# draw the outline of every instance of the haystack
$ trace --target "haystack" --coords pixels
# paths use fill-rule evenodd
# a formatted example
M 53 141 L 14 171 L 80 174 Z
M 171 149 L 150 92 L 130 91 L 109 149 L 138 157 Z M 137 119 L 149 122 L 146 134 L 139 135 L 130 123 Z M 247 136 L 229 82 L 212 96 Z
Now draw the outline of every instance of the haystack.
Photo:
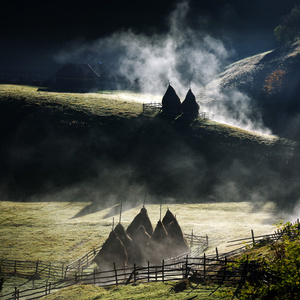
M 186 239 L 185 239 L 183 234 L 181 228 L 176 219 L 174 219 L 174 221 L 169 224 L 167 228 L 168 235 L 169 237 L 169 241 L 170 257 L 174 257 L 187 252 L 189 251 L 189 248 Z
M 170 223 L 172 223 L 175 219 L 176 221 L 176 219 L 172 212 L 168 209 L 162 221 L 162 222 L 166 229 L 168 227 Z
M 114 263 L 119 267 L 126 265 L 128 258 L 127 252 L 124 245 L 115 232 L 116 231 L 111 231 L 111 232 L 108 238 L 103 245 L 101 249 L 94 259 L 93 261 L 97 263 L 98 267 L 102 270 L 109 270 L 113 269 L 113 263 Z
M 176 93 L 173 87 L 169 84 L 167 90 L 162 99 L 162 110 L 164 114 L 166 114 L 177 115 L 181 113 L 181 103 L 180 99 Z
M 184 100 L 181 105 L 181 109 L 185 117 L 186 116 L 193 117 L 197 117 L 199 113 L 199 108 L 200 108 L 197 102 L 196 103 L 196 98 L 192 92 L 190 88 Z
M 145 230 L 144 226 L 141 226 L 133 233 L 132 238 L 132 257 L 128 258 L 130 263 L 135 263 L 139 265 L 142 265 L 147 262 L 147 258 L 145 253 L 147 245 L 150 239 L 150 235 Z
M 132 243 L 132 239 L 129 237 L 124 228 L 119 222 L 118 224 L 114 229 L 114 230 L 117 235 L 117 236 L 122 242 L 126 249 L 130 248 Z
M 152 263 L 161 263 L 162 259 L 169 257 L 169 239 L 168 234 L 162 222 L 159 220 L 155 229 L 151 237 L 147 246 L 146 252 L 148 260 Z
M 143 207 L 138 215 L 136 216 L 128 227 L 126 231 L 129 236 L 131 237 L 137 229 L 141 226 L 143 226 L 148 234 L 151 236 L 153 232 L 153 228 L 150 220 L 148 216 L 147 211 L 145 207 Z

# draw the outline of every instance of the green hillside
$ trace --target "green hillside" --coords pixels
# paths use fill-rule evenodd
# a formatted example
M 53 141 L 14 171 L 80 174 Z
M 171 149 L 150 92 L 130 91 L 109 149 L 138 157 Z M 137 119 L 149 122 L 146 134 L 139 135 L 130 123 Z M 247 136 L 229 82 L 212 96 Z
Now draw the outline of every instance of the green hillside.
M 264 196 L 264 200 L 280 201 L 293 198 L 297 190 L 290 187 L 288 193 L 283 184 L 289 180 L 294 180 L 295 173 L 293 169 L 297 144 L 288 140 L 275 137 L 262 135 L 205 119 L 192 120 L 180 117 L 175 118 L 163 116 L 159 114 L 146 115 L 142 114 L 142 103 L 130 100 L 159 100 L 157 97 L 126 92 L 104 92 L 93 94 L 54 93 L 39 91 L 35 87 L 2 85 L 0 89 L 0 108 L 2 144 L 0 148 L 2 168 L 0 172 L 1 192 L 1 200 L 32 200 L 41 201 L 45 196 L 56 195 L 55 201 L 93 201 L 101 199 L 101 202 L 142 201 L 146 192 L 153 201 L 162 202 L 171 197 L 177 202 L 204 201 L 212 198 L 216 201 L 240 201 L 253 200 L 253 190 L 258 198 Z M 67 189 L 73 192 L 62 193 Z

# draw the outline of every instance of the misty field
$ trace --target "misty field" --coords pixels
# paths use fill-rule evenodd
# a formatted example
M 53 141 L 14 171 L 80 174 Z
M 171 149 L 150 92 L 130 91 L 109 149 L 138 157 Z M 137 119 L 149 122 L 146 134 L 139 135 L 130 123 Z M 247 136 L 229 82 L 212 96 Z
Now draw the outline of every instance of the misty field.
M 93 212 L 81 217 L 75 216 L 92 203 L 78 202 L 73 203 L 67 202 L 43 202 L 25 203 L 0 201 L 0 229 L 1 259 L 21 260 L 53 262 L 62 262 L 67 263 L 78 258 L 104 242 L 112 228 L 113 217 L 116 225 L 119 219 L 118 208 L 111 207 Z M 233 249 L 227 245 L 227 241 L 238 238 L 251 237 L 251 228 L 258 235 L 272 233 L 274 228 L 273 224 L 277 221 L 273 215 L 274 207 L 270 202 L 257 208 L 246 202 L 237 203 L 231 202 L 225 203 L 174 204 L 162 205 L 162 215 L 168 208 L 175 214 L 184 233 L 191 233 L 192 229 L 195 235 L 209 235 L 209 251 L 213 251 L 217 246 L 220 252 L 227 252 Z M 121 223 L 126 228 L 140 210 L 140 207 L 123 210 Z M 160 205 L 146 205 L 153 227 L 159 219 Z

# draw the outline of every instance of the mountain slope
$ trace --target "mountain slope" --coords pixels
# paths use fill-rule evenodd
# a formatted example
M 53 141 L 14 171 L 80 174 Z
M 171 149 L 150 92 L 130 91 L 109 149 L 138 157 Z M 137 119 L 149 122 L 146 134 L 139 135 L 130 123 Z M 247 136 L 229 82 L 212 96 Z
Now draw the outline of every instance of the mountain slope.
M 171 201 L 182 202 L 215 200 L 216 201 L 265 201 L 270 200 L 278 202 L 280 206 L 285 206 L 287 201 L 293 205 L 298 198 L 298 173 L 293 167 L 298 159 L 296 153 L 297 144 L 285 139 L 280 139 L 274 136 L 265 136 L 205 119 L 191 120 L 180 117 L 175 118 L 159 115 L 147 117 L 142 114 L 142 104 L 120 101 L 120 95 L 115 94 L 110 106 L 102 96 L 73 94 L 41 93 L 29 87 L 2 86 L 0 119 L 3 124 L 1 128 L 2 143 L 0 149 L 1 170 L 0 176 L 2 200 L 43 200 L 46 196 L 55 195 L 55 200 L 74 201 L 94 201 L 102 203 L 117 203 L 121 201 L 140 202 L 145 196 L 145 192 L 154 202 Z
M 266 127 L 270 128 L 274 133 L 282 136 L 298 140 L 300 139 L 300 128 L 298 118 L 300 111 L 300 101 L 299 97 L 300 93 L 300 75 L 299 71 L 300 65 L 300 40 L 291 45 L 256 55 L 236 62 L 228 66 L 219 76 L 216 80 L 206 87 L 207 90 L 219 88 L 223 94 L 233 90 L 238 90 L 244 93 L 252 99 L 252 108 L 255 114 L 255 109 L 261 112 L 263 121 Z

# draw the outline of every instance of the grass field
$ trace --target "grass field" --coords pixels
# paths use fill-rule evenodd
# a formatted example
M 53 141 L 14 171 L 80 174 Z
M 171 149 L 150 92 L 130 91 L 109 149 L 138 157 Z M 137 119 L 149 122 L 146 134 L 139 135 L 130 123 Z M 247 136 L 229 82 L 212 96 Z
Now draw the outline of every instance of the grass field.
M 124 286 L 105 289 L 91 285 L 79 285 L 64 289 L 54 294 L 43 297 L 42 300 L 55 300 L 59 299 L 62 300 L 75 299 L 88 300 L 105 299 L 109 300 L 116 299 L 134 299 L 138 300 L 143 299 L 206 299 L 231 299 L 234 289 L 231 287 L 221 287 L 214 293 L 213 293 L 218 287 L 214 285 L 205 287 L 201 286 L 194 290 L 190 287 L 181 292 L 175 293 L 173 289 L 175 283 L 140 283 L 142 284 Z
M 1 196 L 5 201 L 0 201 L 0 259 L 69 263 L 96 247 L 102 245 L 112 228 L 112 221 L 119 222 L 118 200 L 124 200 L 122 222 L 125 229 L 142 207 L 132 204 L 142 202 L 145 194 L 144 185 L 148 185 L 146 191 L 150 193 L 145 206 L 154 227 L 158 223 L 160 207 L 160 190 L 164 193 L 162 200 L 162 215 L 169 208 L 175 215 L 184 232 L 209 237 L 209 253 L 214 252 L 217 246 L 220 254 L 231 250 L 226 241 L 250 237 L 253 228 L 255 235 L 273 233 L 273 224 L 284 216 L 277 213 L 286 203 L 278 203 L 276 197 L 281 198 L 281 191 L 287 192 L 293 186 L 288 178 L 294 174 L 287 162 L 294 155 L 296 143 L 273 136 L 267 136 L 208 120 L 187 121 L 181 117 L 161 120 L 153 115 L 146 117 L 142 116 L 142 102 L 160 101 L 159 97 L 121 91 L 107 91 L 91 94 L 60 93 L 40 91 L 35 87 L 10 85 L 0 85 L 1 120 L 6 124 L 0 130 L 3 136 L 1 151 Z M 128 291 L 127 287 L 109 290 L 88 286 L 79 286 L 71 288 L 77 299 L 128 299 L 143 299 L 141 294 L 144 289 L 143 298 L 183 299 L 171 292 L 169 285 L 148 286 L 141 284 Z M 251 201 L 251 191 L 255 197 L 262 185 L 264 196 L 271 190 L 270 197 L 259 201 Z M 12 278 L 7 281 L 10 288 L 25 283 Z M 276 174 L 283 169 L 287 175 L 284 181 L 287 186 L 282 186 L 281 178 Z M 75 197 L 69 190 L 83 188 L 85 189 Z M 239 197 L 237 202 L 232 191 Z M 277 180 L 274 187 L 273 179 Z
M 106 239 L 112 228 L 113 217 L 118 223 L 119 215 L 118 211 L 109 215 L 112 207 L 91 213 L 81 217 L 73 217 L 91 203 L 79 202 L 38 202 L 34 203 L 6 202 L 0 202 L 0 229 L 1 259 L 21 260 L 53 262 L 61 262 L 68 263 L 102 244 Z M 251 236 L 250 230 L 254 229 L 256 235 L 271 233 L 273 229 L 273 225 L 277 220 L 273 217 L 274 207 L 270 202 L 257 209 L 247 202 L 235 203 L 226 203 L 172 204 L 162 206 L 162 215 L 168 208 L 175 214 L 184 233 L 189 233 L 193 230 L 195 235 L 208 235 L 209 239 L 210 251 L 214 251 L 217 246 L 220 252 L 227 252 L 234 249 L 226 247 L 229 240 Z M 140 206 L 123 211 L 122 216 L 122 223 L 125 229 L 139 212 Z M 149 216 L 154 227 L 159 219 L 160 205 L 149 205 L 147 207 Z

